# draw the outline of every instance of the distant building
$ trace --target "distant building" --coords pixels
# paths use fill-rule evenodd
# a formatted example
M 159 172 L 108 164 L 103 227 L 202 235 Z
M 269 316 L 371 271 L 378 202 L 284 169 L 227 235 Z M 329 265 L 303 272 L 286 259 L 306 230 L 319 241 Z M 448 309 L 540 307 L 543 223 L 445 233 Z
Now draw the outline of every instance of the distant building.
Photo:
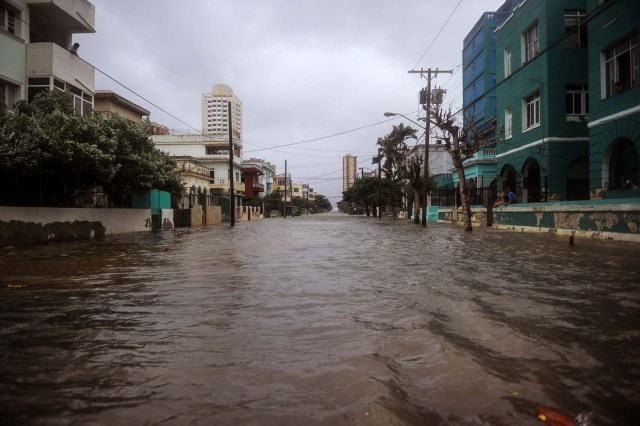
M 164 125 L 155 122 L 151 122 L 151 134 L 154 135 L 169 135 L 170 133 L 168 127 Z
M 228 102 L 231 102 L 231 114 L 233 131 L 232 132 L 234 140 L 242 141 L 243 120 L 242 103 L 235 95 L 233 91 L 228 85 L 222 84 L 216 84 L 212 86 L 212 92 L 203 94 L 202 97 L 202 132 L 207 135 L 224 135 L 228 136 L 229 132 L 228 126 L 229 120 Z
M 282 174 L 278 174 L 273 177 L 273 192 L 279 194 L 284 202 L 287 203 L 292 200 L 292 192 L 291 188 L 292 184 L 291 180 L 291 176 L 288 172 L 286 176 L 283 172 Z
M 347 191 L 353 184 L 357 178 L 357 157 L 350 154 L 348 154 L 343 157 L 343 191 Z

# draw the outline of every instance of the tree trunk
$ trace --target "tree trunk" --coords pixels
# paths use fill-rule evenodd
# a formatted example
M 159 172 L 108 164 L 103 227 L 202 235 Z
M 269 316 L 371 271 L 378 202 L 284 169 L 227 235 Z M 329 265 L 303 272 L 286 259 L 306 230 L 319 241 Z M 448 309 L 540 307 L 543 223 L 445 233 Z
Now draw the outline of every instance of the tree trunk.
M 462 159 L 457 156 L 459 158 L 453 158 L 453 162 L 456 169 L 458 173 L 459 181 L 459 187 L 461 202 L 461 207 L 463 215 L 464 223 L 464 229 L 467 233 L 472 231 L 471 216 L 471 211 L 469 202 L 469 198 L 467 194 L 466 178 L 464 168 L 462 163 Z
M 416 224 L 420 224 L 420 208 L 422 204 L 421 199 L 421 191 L 416 189 L 414 189 L 414 219 L 413 223 Z
M 365 198 L 364 203 L 366 212 L 366 216 L 369 217 L 370 217 L 370 213 L 368 204 L 366 199 Z

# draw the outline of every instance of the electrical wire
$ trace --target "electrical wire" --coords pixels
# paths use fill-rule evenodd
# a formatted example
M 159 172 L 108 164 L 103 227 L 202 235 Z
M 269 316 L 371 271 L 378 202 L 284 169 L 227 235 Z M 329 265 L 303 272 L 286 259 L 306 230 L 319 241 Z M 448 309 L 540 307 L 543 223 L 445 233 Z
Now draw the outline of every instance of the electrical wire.
M 417 62 L 411 70 L 415 70 L 418 65 L 431 48 L 437 39 L 449 22 L 462 2 L 464 0 L 460 0 L 443 25 L 425 51 Z

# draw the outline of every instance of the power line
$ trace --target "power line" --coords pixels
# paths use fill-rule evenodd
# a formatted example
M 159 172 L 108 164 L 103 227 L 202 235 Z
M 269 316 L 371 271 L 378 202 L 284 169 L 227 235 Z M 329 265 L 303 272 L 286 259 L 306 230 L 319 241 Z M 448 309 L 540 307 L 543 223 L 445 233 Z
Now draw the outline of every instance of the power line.
M 462 0 L 460 0 L 448 18 L 434 38 L 430 44 L 417 62 L 412 69 L 413 70 L 417 69 L 416 68 L 427 53 L 433 45 L 439 36 L 447 25 L 462 2 Z
M 308 143 L 326 139 L 350 133 L 383 124 L 392 120 L 385 120 L 356 128 L 332 134 L 316 138 L 294 142 L 286 144 L 274 146 L 275 148 L 279 148 Z M 245 151 L 246 153 L 267 150 L 274 148 L 262 148 L 253 150 Z

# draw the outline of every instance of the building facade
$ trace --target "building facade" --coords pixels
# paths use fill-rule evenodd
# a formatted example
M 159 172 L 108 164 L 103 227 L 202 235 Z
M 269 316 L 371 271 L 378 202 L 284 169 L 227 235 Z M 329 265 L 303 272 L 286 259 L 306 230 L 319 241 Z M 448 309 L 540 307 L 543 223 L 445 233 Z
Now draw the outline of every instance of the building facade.
M 581 200 L 589 198 L 589 143 L 587 123 L 589 119 L 589 94 L 587 58 L 588 47 L 586 26 L 587 0 L 537 1 L 523 1 L 496 31 L 496 66 L 497 78 L 496 99 L 498 191 L 510 187 L 522 202 Z
M 358 173 L 357 164 L 357 157 L 350 154 L 348 154 L 343 157 L 343 191 L 347 191 L 353 184 L 357 178 L 357 171 Z
M 209 170 L 209 180 L 208 191 L 216 195 L 229 196 L 231 187 L 229 175 L 229 142 L 224 136 L 214 137 L 199 135 L 152 135 L 152 140 L 157 148 L 175 157 L 191 157 L 201 166 Z M 245 193 L 245 186 L 242 180 L 242 159 L 234 154 L 232 177 L 233 181 L 236 206 L 242 206 Z M 240 150 L 238 146 L 234 146 L 234 151 Z
M 588 170 L 589 192 L 592 199 L 639 197 L 640 193 L 636 187 L 640 186 L 640 89 L 638 82 L 640 61 L 638 45 L 640 34 L 640 2 L 633 0 L 604 1 L 600 0 L 588 0 L 588 15 L 593 17 L 588 24 L 589 46 L 588 58 L 589 118 L 588 124 L 589 146 L 589 162 L 583 166 Z
M 212 86 L 212 92 L 203 94 L 202 97 L 202 132 L 207 135 L 229 135 L 229 101 L 231 104 L 231 121 L 233 138 L 242 141 L 243 117 L 242 104 L 228 85 L 222 84 L 216 84 Z
M 496 84 L 496 56 L 495 33 L 496 28 L 505 21 L 523 0 L 508 0 L 496 11 L 485 12 L 464 39 L 463 46 L 463 107 L 464 111 L 463 122 L 464 127 L 474 127 L 480 139 L 478 142 L 481 147 L 475 155 L 464 162 L 465 176 L 470 191 L 473 204 L 486 204 L 493 202 L 490 193 L 495 193 L 495 183 L 497 171 L 497 165 L 495 145 L 496 141 L 496 93 L 494 89 Z M 452 174 L 453 182 L 448 184 L 449 189 L 458 184 L 458 177 L 456 171 Z M 452 200 L 451 196 L 446 198 Z
M 0 101 L 10 106 L 20 100 L 31 100 L 39 92 L 53 90 L 65 90 L 71 94 L 76 113 L 87 114 L 93 111 L 94 97 L 94 68 L 69 50 L 74 33 L 95 33 L 95 7 L 87 0 L 60 0 L 52 1 L 30 0 L 3 1 L 0 5 L 0 51 L 2 55 L 0 62 Z

